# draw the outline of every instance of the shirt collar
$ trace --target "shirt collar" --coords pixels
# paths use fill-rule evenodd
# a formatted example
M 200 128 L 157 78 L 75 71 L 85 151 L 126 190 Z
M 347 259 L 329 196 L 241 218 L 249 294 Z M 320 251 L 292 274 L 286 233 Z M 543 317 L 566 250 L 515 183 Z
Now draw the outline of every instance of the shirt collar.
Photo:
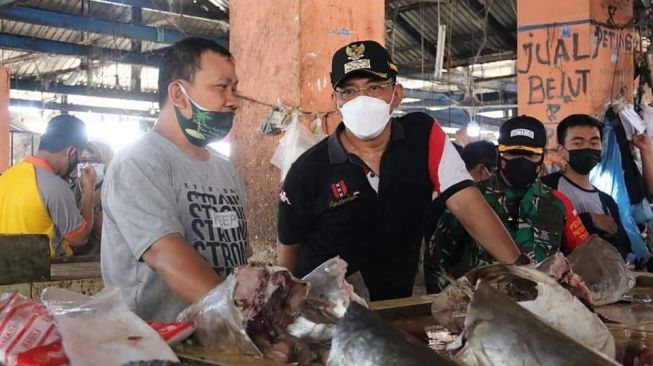
M 328 148 L 329 162 L 332 164 L 338 164 L 346 162 L 349 158 L 349 154 L 341 143 L 339 136 L 346 128 L 342 121 L 337 127 L 335 132 L 330 135 L 328 141 Z M 390 139 L 391 143 L 405 139 L 405 133 L 401 124 L 393 117 L 391 120 L 391 137 Z
M 30 163 L 34 165 L 36 165 L 54 174 L 54 170 L 44 159 L 33 156 L 29 156 L 24 159 L 25 162 Z

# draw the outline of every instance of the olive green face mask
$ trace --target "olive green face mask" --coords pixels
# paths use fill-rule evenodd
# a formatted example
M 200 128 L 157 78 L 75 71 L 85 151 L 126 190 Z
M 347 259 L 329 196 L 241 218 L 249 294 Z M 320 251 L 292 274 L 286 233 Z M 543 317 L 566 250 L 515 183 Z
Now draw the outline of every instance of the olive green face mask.
M 234 116 L 234 112 L 220 112 L 207 109 L 201 106 L 190 97 L 183 86 L 179 84 L 182 91 L 186 96 L 191 104 L 192 114 L 190 118 L 185 117 L 175 105 L 175 111 L 177 119 L 182 131 L 189 142 L 198 147 L 204 147 L 210 143 L 217 142 L 223 139 L 228 134 L 232 127 Z

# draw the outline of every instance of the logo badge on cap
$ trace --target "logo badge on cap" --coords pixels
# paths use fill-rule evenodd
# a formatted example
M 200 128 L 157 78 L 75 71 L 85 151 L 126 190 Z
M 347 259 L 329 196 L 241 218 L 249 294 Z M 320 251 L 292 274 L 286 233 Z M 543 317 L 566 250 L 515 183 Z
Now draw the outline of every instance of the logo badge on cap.
M 510 137 L 521 136 L 530 137 L 528 138 L 534 139 L 534 132 L 530 130 L 526 129 L 515 129 L 510 132 Z
M 349 46 L 346 47 L 346 53 L 348 57 L 348 59 L 354 61 L 359 59 L 363 57 L 365 50 L 365 45 L 361 43 L 357 45 L 353 44 Z

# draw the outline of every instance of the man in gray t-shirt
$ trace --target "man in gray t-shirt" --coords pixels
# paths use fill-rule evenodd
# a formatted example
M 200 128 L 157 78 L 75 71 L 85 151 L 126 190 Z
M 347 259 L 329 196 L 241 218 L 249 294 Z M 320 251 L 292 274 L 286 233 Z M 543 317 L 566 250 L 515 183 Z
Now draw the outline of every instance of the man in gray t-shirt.
M 215 287 L 235 268 L 246 263 L 252 252 L 248 243 L 244 188 L 232 164 L 206 148 L 207 143 L 221 140 L 229 131 L 236 108 L 235 87 L 237 83 L 233 62 L 229 53 L 213 41 L 197 38 L 188 38 L 175 44 L 166 52 L 159 71 L 160 115 L 154 129 L 115 157 L 105 177 L 102 194 L 104 216 L 101 248 L 102 272 L 105 286 L 120 286 L 129 305 L 138 315 L 147 320 L 173 321 L 183 309 Z

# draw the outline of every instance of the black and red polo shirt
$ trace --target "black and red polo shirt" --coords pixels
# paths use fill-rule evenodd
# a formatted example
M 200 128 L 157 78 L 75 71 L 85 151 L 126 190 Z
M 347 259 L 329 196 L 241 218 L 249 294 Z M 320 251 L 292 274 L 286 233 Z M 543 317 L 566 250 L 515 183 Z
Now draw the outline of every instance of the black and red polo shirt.
M 348 274 L 360 271 L 369 289 L 372 301 L 411 296 L 421 243 L 427 223 L 433 211 L 433 199 L 438 196 L 444 201 L 457 192 L 473 184 L 460 156 L 439 125 L 428 115 L 421 113 L 411 113 L 391 120 L 391 140 L 382 157 L 379 175 L 372 172 L 361 159 L 345 150 L 338 136 L 346 127 L 341 123 L 332 135 L 319 143 L 300 156 L 288 172 L 280 195 L 278 221 L 278 239 L 283 244 L 302 244 L 295 272 L 300 278 L 325 261 L 338 255 L 349 263 Z

